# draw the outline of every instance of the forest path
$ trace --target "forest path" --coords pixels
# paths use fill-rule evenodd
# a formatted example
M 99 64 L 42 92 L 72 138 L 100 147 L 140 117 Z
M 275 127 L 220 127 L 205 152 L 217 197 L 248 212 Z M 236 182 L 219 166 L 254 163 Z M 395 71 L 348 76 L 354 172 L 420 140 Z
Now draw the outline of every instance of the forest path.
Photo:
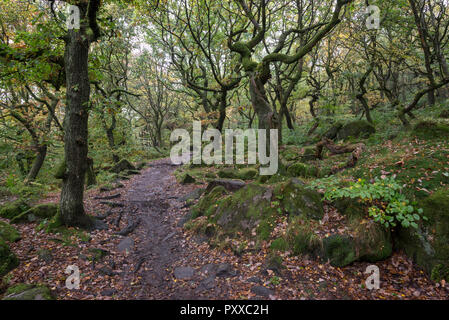
M 215 274 L 211 270 L 215 268 L 207 263 L 207 258 L 201 256 L 201 251 L 185 242 L 182 230 L 178 222 L 184 215 L 183 210 L 184 202 L 179 199 L 194 189 L 194 185 L 186 186 L 178 184 L 172 172 L 177 168 L 171 163 L 170 159 L 164 159 L 151 162 L 150 167 L 134 178 L 123 197 L 124 212 L 128 212 L 128 221 L 140 221 L 139 225 L 133 233 L 121 241 L 118 247 L 120 251 L 129 251 L 128 257 L 131 267 L 124 271 L 124 282 L 130 290 L 127 298 L 136 299 L 226 299 L 228 289 L 215 286 Z M 202 261 L 205 261 L 201 270 Z M 210 271 L 205 273 L 199 271 Z

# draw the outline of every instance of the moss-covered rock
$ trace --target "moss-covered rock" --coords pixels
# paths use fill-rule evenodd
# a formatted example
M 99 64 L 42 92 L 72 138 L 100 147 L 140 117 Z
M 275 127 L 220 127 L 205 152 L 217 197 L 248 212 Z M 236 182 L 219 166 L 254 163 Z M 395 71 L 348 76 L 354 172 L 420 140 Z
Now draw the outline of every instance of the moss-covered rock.
M 194 206 L 193 206 L 191 211 L 193 219 L 200 216 L 209 215 L 214 211 L 217 201 L 225 195 L 227 195 L 226 189 L 222 186 L 215 186 L 211 191 L 204 195 L 202 197 L 198 203 Z
M 19 215 L 30 208 L 30 207 L 24 200 L 20 199 L 17 200 L 3 205 L 0 209 L 0 217 L 8 219 L 11 219 Z
M 39 220 L 45 219 L 49 219 L 56 215 L 58 211 L 59 205 L 56 203 L 48 203 L 44 204 L 40 204 L 35 206 L 15 217 L 11 219 L 11 223 L 32 222 Z
M 444 137 L 449 137 L 449 125 L 443 123 L 432 121 L 422 121 L 418 123 L 413 127 L 413 133 L 418 137 L 422 139 L 433 139 L 438 138 L 440 139 Z
M 227 168 L 228 169 L 223 169 L 219 170 L 217 174 L 220 178 L 229 179 L 235 179 L 236 177 L 235 169 L 231 169 Z
M 118 174 L 119 173 L 123 171 L 130 170 L 136 170 L 136 168 L 127 160 L 125 159 L 123 159 L 116 164 L 115 164 L 111 170 L 113 172 Z
M 439 114 L 439 118 L 445 119 L 449 119 L 449 110 L 444 110 Z
M 18 284 L 14 286 L 9 288 L 8 288 L 2 300 L 54 300 L 54 297 L 49 288 L 43 285 Z
M 252 230 L 256 228 L 256 233 L 259 238 L 264 239 L 268 239 L 274 227 L 273 224 L 275 218 L 278 214 L 277 210 L 271 206 L 272 193 L 271 189 L 255 184 L 248 184 L 237 192 L 219 201 L 213 219 L 222 230 L 224 234 L 230 234 L 234 235 L 238 232 L 243 232 L 250 235 Z
M 330 139 L 332 140 L 336 138 L 339 131 L 342 127 L 343 127 L 344 123 L 339 121 L 331 126 L 323 135 L 324 138 Z
M 286 212 L 290 215 L 295 215 L 318 220 L 322 219 L 324 215 L 324 210 L 320 194 L 314 190 L 308 189 L 305 186 L 300 180 L 294 178 L 284 183 L 278 184 L 274 190 L 275 198 L 279 200 L 285 212 Z
M 371 262 L 375 262 L 384 260 L 391 256 L 393 249 L 392 240 L 390 231 L 385 228 L 381 225 L 370 220 L 363 220 L 356 223 L 352 233 L 357 251 L 357 260 Z
M 195 178 L 193 178 L 190 174 L 186 173 L 185 173 L 181 176 L 180 181 L 180 183 L 183 184 L 190 184 L 195 182 L 196 181 Z
M 301 156 L 301 158 L 303 161 L 307 161 L 316 160 L 316 147 L 312 146 L 310 146 L 304 148 L 303 153 Z
M 285 238 L 288 245 L 288 249 L 295 255 L 307 255 L 313 257 L 317 257 L 321 255 L 322 249 L 322 242 L 320 238 L 314 233 L 313 229 L 310 224 L 306 223 L 298 217 L 291 217 L 286 233 Z
M 337 139 L 341 140 L 345 140 L 351 137 L 354 138 L 368 138 L 372 134 L 376 132 L 374 126 L 365 120 L 357 120 L 348 123 L 344 125 L 338 130 Z
M 438 281 L 446 277 L 445 280 L 449 280 L 447 277 L 449 270 L 449 190 L 447 188 L 436 191 L 417 205 L 423 209 L 423 214 L 429 220 L 421 224 L 418 230 L 411 228 L 401 228 L 398 232 L 396 241 L 397 247 L 403 250 L 407 255 L 413 259 L 415 263 L 424 268 L 428 274 L 433 276 L 433 279 Z
M 292 165 L 287 168 L 288 175 L 292 177 L 303 177 L 305 178 L 318 177 L 318 175 L 319 171 L 317 167 L 299 162 Z
M 342 235 L 335 234 L 323 239 L 323 261 L 329 261 L 332 266 L 337 267 L 343 267 L 352 263 L 357 260 L 357 256 L 356 249 L 354 241 L 351 237 Z
M 9 224 L 2 221 L 0 221 L 0 238 L 3 238 L 3 240 L 11 242 L 13 242 L 17 241 L 21 239 L 21 236 L 17 229 L 12 226 Z
M 332 204 L 340 213 L 346 216 L 351 220 L 355 219 L 359 220 L 367 216 L 367 208 L 363 202 L 360 198 L 355 199 L 351 198 L 341 198 L 335 200 Z
M 65 159 L 63 159 L 57 166 L 54 176 L 57 179 L 64 179 L 66 175 L 67 167 L 67 165 Z
M 287 161 L 296 161 L 300 159 L 301 155 L 301 149 L 296 146 L 292 145 L 288 145 L 284 147 L 283 148 L 280 153 L 282 159 L 286 160 Z
M 253 168 L 245 168 L 247 169 L 242 169 L 238 171 L 238 173 L 237 178 L 243 180 L 251 180 L 255 178 L 258 174 L 258 170 L 257 170 Z
M 4 276 L 6 274 L 10 271 L 15 268 L 19 265 L 19 261 L 14 253 L 12 252 L 11 251 L 9 247 L 6 243 L 1 237 L 0 239 L 0 277 Z
M 235 169 L 222 169 L 218 171 L 218 175 L 220 178 L 231 179 L 251 180 L 255 178 L 258 174 L 257 170 L 253 168 L 244 168 L 239 170 Z

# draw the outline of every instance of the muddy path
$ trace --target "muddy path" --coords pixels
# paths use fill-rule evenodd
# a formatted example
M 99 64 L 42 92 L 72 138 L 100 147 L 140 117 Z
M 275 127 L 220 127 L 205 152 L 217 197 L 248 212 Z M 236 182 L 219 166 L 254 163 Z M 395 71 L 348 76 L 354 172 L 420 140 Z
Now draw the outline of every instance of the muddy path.
M 124 271 L 123 279 L 129 292 L 124 293 L 127 298 L 138 299 L 226 299 L 228 295 L 228 288 L 216 285 L 217 268 L 198 252 L 197 248 L 191 247 L 186 243 L 179 222 L 187 212 L 184 207 L 183 197 L 197 187 L 179 185 L 173 175 L 176 166 L 172 165 L 170 159 L 163 159 L 151 163 L 149 169 L 145 170 L 132 181 L 121 201 L 124 206 L 123 212 L 128 212 L 128 221 L 139 223 L 135 231 L 123 239 L 118 246 L 119 250 L 126 253 L 128 260 L 128 267 Z

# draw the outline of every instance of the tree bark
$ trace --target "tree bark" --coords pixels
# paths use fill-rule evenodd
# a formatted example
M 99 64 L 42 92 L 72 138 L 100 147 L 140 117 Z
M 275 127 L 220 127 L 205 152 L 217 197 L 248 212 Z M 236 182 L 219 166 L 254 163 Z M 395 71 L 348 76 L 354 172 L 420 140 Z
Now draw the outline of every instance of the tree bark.
M 86 19 L 87 11 L 87 5 L 79 5 L 81 21 L 80 30 L 72 29 L 68 30 L 65 47 L 65 61 L 67 93 L 64 140 L 65 144 L 65 158 L 66 172 L 63 179 L 60 201 L 60 216 L 62 223 L 68 226 L 73 226 L 85 228 L 91 228 L 93 224 L 93 220 L 85 213 L 83 202 L 85 178 L 88 160 L 87 161 L 88 145 L 88 114 L 90 90 L 90 86 L 88 74 L 88 56 L 90 43 L 87 30 L 87 24 L 82 21 Z

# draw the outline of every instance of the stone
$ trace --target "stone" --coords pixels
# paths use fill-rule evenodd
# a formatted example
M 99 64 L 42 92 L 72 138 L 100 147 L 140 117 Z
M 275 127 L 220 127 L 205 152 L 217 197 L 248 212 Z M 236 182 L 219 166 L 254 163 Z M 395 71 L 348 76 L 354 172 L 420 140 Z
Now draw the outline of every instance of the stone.
M 193 278 L 195 273 L 195 269 L 191 267 L 178 267 L 174 269 L 174 275 L 176 279 L 181 280 L 189 280 Z
M 348 265 L 352 263 L 357 260 L 357 256 L 354 241 L 351 237 L 336 234 L 323 239 L 324 257 L 324 261 L 329 261 L 332 266 L 337 267 L 343 267 Z
M 207 187 L 205 192 L 206 194 L 213 190 L 215 187 L 220 186 L 224 187 L 226 191 L 233 192 L 237 191 L 246 186 L 246 183 L 240 180 L 219 179 L 218 179 L 210 182 L 209 183 Z
M 128 160 L 124 159 L 123 159 L 116 164 L 115 164 L 111 170 L 113 172 L 118 174 L 119 173 L 126 170 L 136 170 L 136 169 Z
M 19 284 L 12 287 L 8 288 L 2 300 L 53 300 L 55 299 L 50 289 L 45 286 L 41 285 L 36 285 L 38 286 L 23 284 Z
M 264 297 L 269 297 L 270 295 L 274 295 L 274 292 L 270 289 L 263 286 L 255 286 L 251 288 L 251 292 L 259 296 Z
M 15 268 L 19 265 L 19 261 L 15 254 L 11 251 L 9 247 L 6 243 L 1 237 L 0 240 L 0 277 L 4 276 L 6 274 L 10 271 Z
M 194 178 L 190 175 L 188 173 L 184 173 L 181 178 L 180 183 L 183 184 L 190 184 L 195 182 L 196 181 L 195 178 Z
M 338 140 L 345 140 L 351 137 L 354 138 L 367 138 L 371 135 L 376 132 L 374 126 L 365 120 L 357 120 L 345 124 L 338 130 L 337 137 Z
M 126 237 L 118 244 L 117 248 L 119 252 L 124 252 L 129 251 L 127 252 L 131 251 L 131 250 L 134 245 L 134 241 L 132 238 L 128 237 Z
M 0 209 L 0 217 L 8 219 L 13 219 L 13 218 L 30 209 L 30 207 L 24 200 L 20 199 L 4 204 Z
M 17 229 L 12 226 L 6 222 L 0 221 L 0 238 L 3 238 L 3 240 L 11 242 L 15 242 L 20 240 L 21 236 Z
M 284 209 L 289 215 L 298 216 L 302 216 L 306 218 L 310 218 L 316 220 L 322 219 L 324 215 L 324 211 L 321 194 L 313 190 L 306 188 L 303 182 L 294 178 L 277 186 L 274 191 L 274 196 L 280 200 Z
M 45 219 L 50 219 L 55 216 L 58 212 L 59 206 L 57 203 L 46 203 L 37 205 L 18 215 L 11 219 L 11 223 L 32 222 Z

